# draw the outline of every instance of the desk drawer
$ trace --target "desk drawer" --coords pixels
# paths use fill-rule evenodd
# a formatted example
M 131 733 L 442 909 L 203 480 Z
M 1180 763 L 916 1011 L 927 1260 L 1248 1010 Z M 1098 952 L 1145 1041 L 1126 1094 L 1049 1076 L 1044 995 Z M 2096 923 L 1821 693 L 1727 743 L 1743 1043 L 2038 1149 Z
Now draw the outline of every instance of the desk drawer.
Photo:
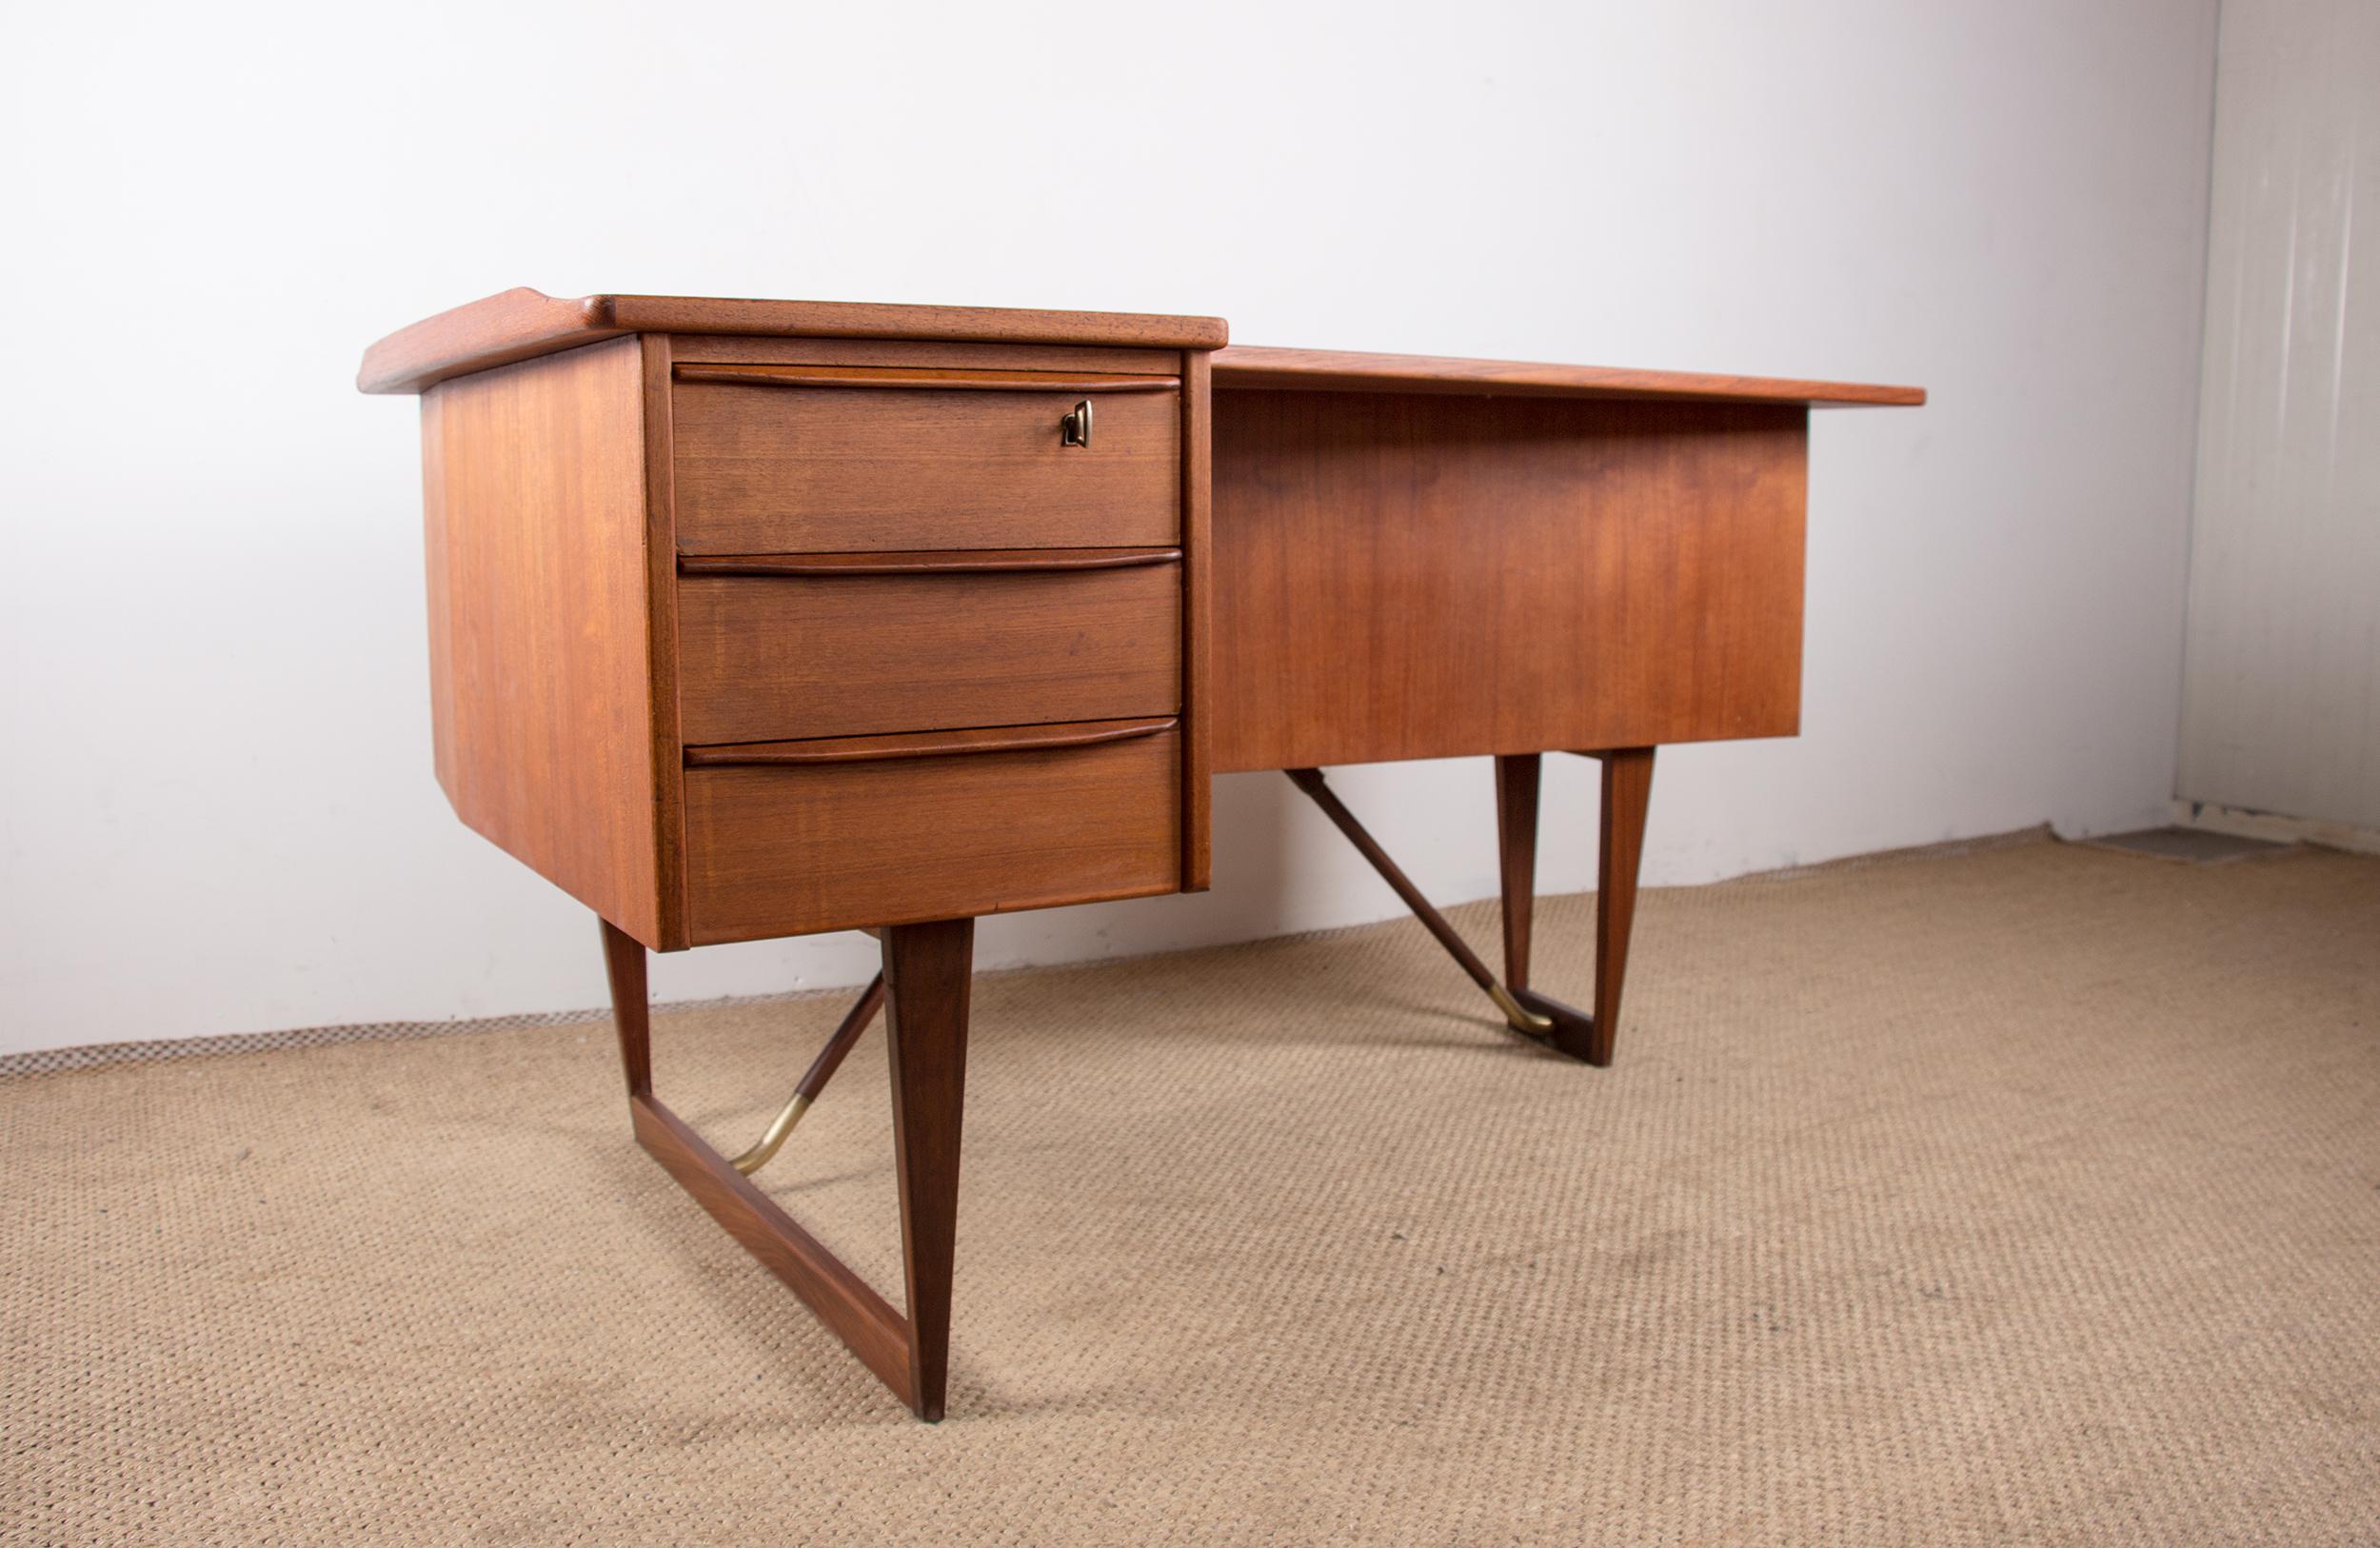
M 1173 545 L 1180 541 L 1180 395 L 1176 378 L 1045 372 L 687 364 L 677 367 L 673 403 L 674 481 L 679 548 L 690 554 Z M 1062 422 L 1086 401 L 1092 408 L 1089 445 L 1065 445 Z
M 1024 551 L 965 555 L 821 555 L 738 566 L 740 574 L 686 573 L 680 582 L 678 609 L 681 737 L 694 744 L 1173 715 L 1180 708 L 1181 567 L 1178 549 Z
M 692 942 L 702 943 L 951 918 L 1172 891 L 1180 885 L 1180 734 L 1175 722 L 1163 720 L 1023 728 L 1042 745 L 1015 745 L 1016 733 L 961 732 L 778 744 L 783 763 L 722 764 L 708 760 L 764 756 L 759 749 L 691 749 L 685 773 L 686 890 Z

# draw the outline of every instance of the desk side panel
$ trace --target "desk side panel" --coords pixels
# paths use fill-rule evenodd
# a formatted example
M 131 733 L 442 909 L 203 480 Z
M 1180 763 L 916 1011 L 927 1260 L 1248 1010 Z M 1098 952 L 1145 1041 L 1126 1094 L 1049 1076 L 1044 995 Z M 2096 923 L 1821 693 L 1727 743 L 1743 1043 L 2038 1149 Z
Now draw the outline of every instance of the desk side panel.
M 1791 735 L 1798 730 L 1807 410 L 1795 406 L 1219 389 L 1214 392 L 1214 752 L 1218 771 Z
M 433 724 L 437 776 L 462 821 L 644 943 L 663 943 L 652 715 L 642 356 L 632 336 L 453 379 L 433 387 L 423 399 Z
M 1212 396 L 1209 354 L 1194 350 L 1182 355 L 1182 539 L 1184 550 L 1182 633 L 1183 802 L 1181 891 L 1206 891 L 1211 883 L 1212 670 Z

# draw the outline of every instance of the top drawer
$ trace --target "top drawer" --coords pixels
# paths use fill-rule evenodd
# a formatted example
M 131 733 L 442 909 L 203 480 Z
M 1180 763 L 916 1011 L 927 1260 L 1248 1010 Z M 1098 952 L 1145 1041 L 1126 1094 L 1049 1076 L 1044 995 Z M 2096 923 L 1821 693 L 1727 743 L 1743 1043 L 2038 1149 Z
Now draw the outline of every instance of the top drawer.
M 1176 545 L 1180 538 L 1180 395 L 1176 378 L 1019 371 L 684 364 L 676 367 L 673 405 L 674 477 L 679 548 L 687 553 L 715 554 Z M 1089 445 L 1068 445 L 1063 422 L 1090 404 Z

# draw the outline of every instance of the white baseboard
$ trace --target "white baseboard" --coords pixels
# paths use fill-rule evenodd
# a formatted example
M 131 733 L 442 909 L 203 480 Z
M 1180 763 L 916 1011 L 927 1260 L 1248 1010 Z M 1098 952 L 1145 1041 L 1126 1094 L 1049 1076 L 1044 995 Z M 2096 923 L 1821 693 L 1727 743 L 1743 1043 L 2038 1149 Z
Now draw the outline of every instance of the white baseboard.
M 2301 842 L 2369 854 L 2380 854 L 2380 830 L 2318 820 L 2295 818 L 2175 798 L 2172 804 L 2174 819 L 2179 825 L 2278 843 Z

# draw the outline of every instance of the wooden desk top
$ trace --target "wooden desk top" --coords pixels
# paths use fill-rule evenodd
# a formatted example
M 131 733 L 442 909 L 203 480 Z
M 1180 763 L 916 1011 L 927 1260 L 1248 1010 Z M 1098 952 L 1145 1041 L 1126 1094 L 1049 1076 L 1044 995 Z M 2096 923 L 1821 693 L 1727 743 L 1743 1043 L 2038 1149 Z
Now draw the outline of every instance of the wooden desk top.
M 1224 320 L 1207 317 L 1072 311 L 604 294 L 564 300 L 520 287 L 436 315 L 385 337 L 367 348 L 356 383 L 365 393 L 416 393 L 442 380 L 629 333 L 762 335 L 1034 345 L 1110 346 L 1213 350 L 1228 339 Z
M 1213 383 L 1219 388 L 1443 393 L 1488 395 L 1712 400 L 1827 406 L 1914 406 L 1925 403 L 1924 389 L 1903 387 L 1450 358 L 1226 346 L 1227 325 L 1219 317 L 607 294 L 564 300 L 522 287 L 451 309 L 388 335 L 368 348 L 356 380 L 366 393 L 416 393 L 438 381 L 629 333 L 744 334 L 982 343 L 1093 345 L 1213 350 Z
M 1723 401 L 1835 406 L 1920 406 L 1926 391 L 1917 387 L 1593 367 L 1238 346 L 1220 349 L 1212 356 L 1213 384 L 1218 388 L 1391 392 Z

